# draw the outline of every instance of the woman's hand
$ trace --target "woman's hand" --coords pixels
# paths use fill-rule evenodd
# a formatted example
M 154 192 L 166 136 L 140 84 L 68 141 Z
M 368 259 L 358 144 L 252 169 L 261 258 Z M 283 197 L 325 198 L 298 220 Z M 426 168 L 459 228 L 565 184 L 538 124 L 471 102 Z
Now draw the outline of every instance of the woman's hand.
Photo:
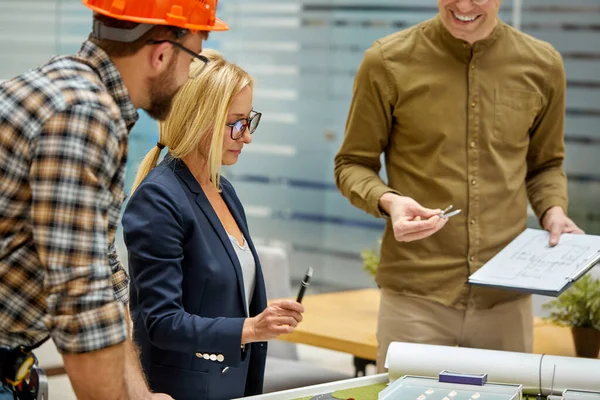
M 292 300 L 280 300 L 273 302 L 260 314 L 252 318 L 247 318 L 244 323 L 242 333 L 242 344 L 269 340 L 274 339 L 279 335 L 292 333 L 294 329 L 302 319 L 302 314 L 304 311 L 302 304 Z

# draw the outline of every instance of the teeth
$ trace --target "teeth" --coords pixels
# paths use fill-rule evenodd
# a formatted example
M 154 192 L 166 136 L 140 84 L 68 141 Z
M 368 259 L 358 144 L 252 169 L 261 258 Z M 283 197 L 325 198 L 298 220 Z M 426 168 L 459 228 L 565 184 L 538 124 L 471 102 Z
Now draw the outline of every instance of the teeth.
M 471 22 L 473 21 L 478 17 L 474 16 L 472 17 L 460 15 L 453 12 L 453 15 L 459 20 L 465 22 Z

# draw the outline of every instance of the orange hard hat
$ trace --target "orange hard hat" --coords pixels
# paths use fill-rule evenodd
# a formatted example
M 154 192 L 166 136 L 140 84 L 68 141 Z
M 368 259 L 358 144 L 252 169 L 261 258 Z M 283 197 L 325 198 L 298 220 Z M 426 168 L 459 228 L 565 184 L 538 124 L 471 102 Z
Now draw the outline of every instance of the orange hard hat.
M 82 0 L 83 4 L 97 13 L 116 19 L 150 25 L 166 25 L 193 31 L 224 31 L 230 29 L 225 23 L 216 17 L 216 12 L 218 0 Z

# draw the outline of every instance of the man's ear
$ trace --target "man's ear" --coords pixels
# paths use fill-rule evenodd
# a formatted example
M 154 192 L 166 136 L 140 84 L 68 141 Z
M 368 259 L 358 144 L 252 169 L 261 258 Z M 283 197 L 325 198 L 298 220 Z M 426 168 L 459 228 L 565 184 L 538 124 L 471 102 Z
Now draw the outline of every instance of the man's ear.
M 149 47 L 152 49 L 149 54 L 150 60 L 150 66 L 152 71 L 157 75 L 161 73 L 166 67 L 169 63 L 171 58 L 175 56 L 175 53 L 173 47 L 170 43 L 167 42 Z

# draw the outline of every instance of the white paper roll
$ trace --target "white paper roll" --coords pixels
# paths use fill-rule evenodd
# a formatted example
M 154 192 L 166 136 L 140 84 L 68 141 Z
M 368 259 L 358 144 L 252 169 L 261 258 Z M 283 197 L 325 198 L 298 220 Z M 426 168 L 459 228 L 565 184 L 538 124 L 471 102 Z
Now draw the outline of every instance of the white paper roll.
M 566 388 L 583 390 L 600 391 L 600 360 L 533 354 L 432 345 L 392 342 L 388 349 L 386 362 L 391 382 L 405 375 L 411 375 L 435 377 L 443 370 L 465 373 L 487 373 L 489 382 L 521 384 L 526 392 L 537 393 L 541 387 L 544 395 L 550 394 L 554 369 L 556 365 L 554 380 L 553 393 L 560 393 Z

